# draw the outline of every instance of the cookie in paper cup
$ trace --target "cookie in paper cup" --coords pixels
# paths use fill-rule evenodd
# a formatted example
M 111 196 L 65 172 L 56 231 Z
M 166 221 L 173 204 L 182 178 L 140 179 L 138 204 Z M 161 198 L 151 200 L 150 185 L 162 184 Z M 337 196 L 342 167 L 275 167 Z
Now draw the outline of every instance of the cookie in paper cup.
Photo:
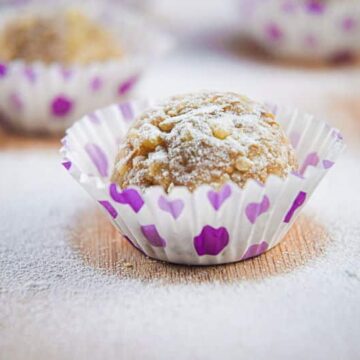
M 108 215 L 114 225 L 134 247 L 150 257 L 174 263 L 197 265 L 223 264 L 247 259 L 261 254 L 278 244 L 287 232 L 321 180 L 333 165 L 345 146 L 339 131 L 313 116 L 284 108 L 273 108 L 277 118 L 294 147 L 299 165 L 299 172 L 289 174 L 285 179 L 271 174 L 263 185 L 254 180 L 249 180 L 243 188 L 232 182 L 225 183 L 219 190 L 207 185 L 198 186 L 192 193 L 187 187 L 175 186 L 167 193 L 161 186 L 152 186 L 145 189 L 130 186 L 121 190 L 117 184 L 110 182 L 119 145 L 133 121 L 136 117 L 149 107 L 149 102 L 125 102 L 106 108 L 84 117 L 67 130 L 61 151 L 62 157 L 62 165 L 97 202 Z
M 354 60 L 360 56 L 360 3 L 356 0 L 299 0 L 240 0 L 240 7 L 241 30 L 248 37 L 254 40 L 271 54 L 278 57 L 297 59 L 301 60 L 339 62 Z
M 0 118 L 12 128 L 26 132 L 47 133 L 63 133 L 75 120 L 97 108 L 106 106 L 112 103 L 126 100 L 135 88 L 143 73 L 150 63 L 172 47 L 172 40 L 168 35 L 155 28 L 145 19 L 141 16 L 115 4 L 110 7 L 103 3 L 97 2 L 85 5 L 78 2 L 73 3 L 59 2 L 52 4 L 41 2 L 40 7 L 36 1 L 31 1 L 27 7 L 3 9 L 0 15 L 0 33 L 9 22 L 20 18 L 21 15 L 41 16 L 45 15 L 57 16 L 56 12 L 71 10 L 77 11 L 91 21 L 94 19 L 100 30 L 105 29 L 110 31 L 115 41 L 114 48 L 118 46 L 122 53 L 119 58 L 89 61 L 85 63 L 52 61 L 26 61 L 20 58 L 12 61 L 5 61 L 0 59 Z

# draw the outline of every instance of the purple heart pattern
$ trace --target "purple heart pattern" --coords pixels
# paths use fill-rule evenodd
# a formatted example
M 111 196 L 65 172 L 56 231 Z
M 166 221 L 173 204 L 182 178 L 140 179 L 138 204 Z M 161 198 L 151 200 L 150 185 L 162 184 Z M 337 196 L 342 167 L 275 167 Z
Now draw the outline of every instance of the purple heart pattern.
M 64 80 L 69 80 L 74 74 L 73 70 L 66 68 L 60 68 L 60 73 Z
M 66 170 L 69 170 L 70 169 L 72 164 L 71 161 L 66 161 L 62 163 L 62 164 Z
M 324 169 L 328 169 L 332 167 L 334 164 L 334 162 L 330 160 L 326 160 L 326 159 L 322 161 L 322 162 Z
M 245 260 L 259 255 L 265 252 L 268 248 L 268 243 L 264 241 L 262 243 L 256 244 L 251 245 L 246 251 L 244 255 L 242 256 L 241 260 Z
M 151 225 L 142 225 L 141 228 L 142 233 L 152 246 L 157 247 L 165 247 L 166 243 L 165 239 L 161 237 L 155 225 L 153 224 L 149 224 Z
M 102 200 L 98 202 L 103 206 L 113 219 L 115 219 L 116 218 L 118 214 L 115 208 L 111 205 L 109 201 L 105 200 Z
M 210 202 L 213 207 L 216 211 L 219 210 L 222 205 L 225 201 L 227 199 L 231 196 L 231 187 L 228 185 L 224 185 L 221 190 L 217 192 L 216 191 L 210 190 L 207 195 Z
M 308 166 L 315 166 L 317 165 L 319 161 L 319 157 L 316 152 L 313 152 L 308 154 L 300 170 L 300 174 L 303 175 L 305 172 Z
M 118 88 L 118 94 L 122 96 L 129 92 L 134 86 L 136 83 L 138 79 L 138 75 L 135 75 L 120 84 Z
M 99 173 L 102 177 L 107 177 L 108 173 L 108 163 L 106 154 L 103 151 L 97 144 L 91 143 L 89 143 L 85 145 L 85 150 L 88 155 L 97 169 Z
M 89 87 L 91 91 L 95 93 L 95 92 L 100 91 L 103 85 L 103 80 L 98 76 L 96 76 L 90 80 Z
M 71 111 L 74 105 L 72 100 L 68 97 L 64 95 L 60 95 L 56 97 L 52 100 L 51 106 L 51 110 L 53 115 L 59 118 L 61 118 L 67 116 Z
M 98 124 L 100 123 L 100 119 L 97 115 L 96 113 L 90 113 L 88 116 L 89 120 L 94 124 Z
M 130 103 L 121 103 L 120 105 L 119 103 L 119 108 L 122 115 L 125 120 L 125 121 L 130 122 L 134 117 L 134 115 L 132 107 Z
M 23 71 L 24 76 L 25 76 L 30 83 L 34 83 L 36 80 L 37 76 L 33 68 L 29 67 L 25 67 Z
M 305 10 L 309 13 L 315 15 L 320 15 L 324 13 L 326 7 L 324 3 L 323 3 L 318 0 L 307 0 L 309 1 L 305 3 Z
M 254 224 L 259 216 L 264 213 L 268 211 L 270 207 L 270 201 L 268 197 L 269 196 L 264 195 L 262 201 L 258 203 L 257 202 L 253 202 L 247 205 L 245 212 L 246 215 L 251 224 Z
M 12 92 L 9 96 L 9 103 L 10 105 L 15 111 L 20 112 L 24 109 L 24 104 L 22 99 L 19 93 L 17 92 Z
M 303 205 L 306 199 L 306 195 L 307 196 L 306 192 L 300 191 L 293 202 L 293 203 L 291 207 L 287 213 L 284 219 L 284 221 L 285 223 L 289 223 L 297 209 Z
M 144 202 L 141 196 L 136 189 L 126 189 L 120 192 L 117 189 L 117 185 L 115 184 L 111 184 L 109 188 L 109 192 L 112 199 L 117 202 L 125 205 L 129 205 L 132 209 L 133 211 L 137 213 L 140 211 L 144 204 Z
M 207 225 L 202 228 L 202 230 L 200 234 L 194 238 L 194 246 L 196 251 L 199 256 L 208 255 L 215 256 L 222 252 L 229 242 L 229 233 L 225 227 L 215 228 L 209 225 Z
M 0 78 L 4 78 L 6 75 L 8 70 L 6 65 L 2 63 L 0 63 Z
M 166 212 L 167 212 L 172 215 L 172 217 L 176 220 L 181 214 L 183 210 L 184 206 L 184 202 L 180 199 L 171 200 L 167 200 L 165 196 L 160 196 L 158 202 L 159 208 Z

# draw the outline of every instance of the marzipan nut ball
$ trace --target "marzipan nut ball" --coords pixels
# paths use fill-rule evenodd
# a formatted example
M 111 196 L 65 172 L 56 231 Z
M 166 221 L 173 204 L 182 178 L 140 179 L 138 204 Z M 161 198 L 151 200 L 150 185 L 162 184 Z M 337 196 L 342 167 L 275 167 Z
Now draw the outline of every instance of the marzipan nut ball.
M 250 178 L 264 183 L 271 173 L 284 179 L 291 171 L 298 169 L 294 150 L 274 115 L 263 105 L 239 94 L 228 92 L 200 92 L 173 97 L 145 111 L 134 123 L 120 147 L 111 179 L 122 188 L 137 186 L 143 189 L 159 184 L 168 192 L 175 186 L 186 186 L 191 191 L 203 184 L 208 184 L 216 188 L 231 180 L 242 188 Z
M 42 61 L 46 63 L 58 62 L 66 64 L 74 64 L 72 63 L 84 64 L 118 58 L 122 56 L 122 52 L 113 34 L 105 30 L 102 26 L 75 9 L 70 9 L 53 15 L 43 16 L 28 15 L 16 18 L 6 24 L 0 32 L 0 60 L 5 61 L 22 60 L 29 63 L 36 61 Z

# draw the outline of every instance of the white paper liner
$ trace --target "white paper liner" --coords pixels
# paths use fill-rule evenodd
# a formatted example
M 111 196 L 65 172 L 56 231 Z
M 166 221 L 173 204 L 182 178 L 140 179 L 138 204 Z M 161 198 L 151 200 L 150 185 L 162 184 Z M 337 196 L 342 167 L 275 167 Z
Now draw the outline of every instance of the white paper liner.
M 334 1 L 304 0 L 239 0 L 241 6 L 239 11 L 240 17 L 240 25 L 243 32 L 262 46 L 269 52 L 276 56 L 309 60 L 320 60 L 339 61 L 354 58 L 360 55 L 360 2 L 356 0 Z
M 185 187 L 176 187 L 167 195 L 161 187 L 152 187 L 143 192 L 138 188 L 131 187 L 122 191 L 114 184 L 110 184 L 110 179 L 119 142 L 124 136 L 133 119 L 149 105 L 146 101 L 138 101 L 111 106 L 84 117 L 68 129 L 61 151 L 64 166 L 70 173 L 94 198 L 103 208 L 119 231 L 137 248 L 150 257 L 175 263 L 199 265 L 219 264 L 232 262 L 258 255 L 276 245 L 284 236 L 291 226 L 318 184 L 344 148 L 344 144 L 339 131 L 310 115 L 287 109 L 273 109 L 296 150 L 301 174 L 291 174 L 285 180 L 271 175 L 264 186 L 254 181 L 249 181 L 243 189 L 232 183 L 225 184 L 219 192 L 208 186 L 201 186 L 192 193 Z
M 38 62 L 27 64 L 20 60 L 5 63 L 0 61 L 0 118 L 13 128 L 27 132 L 46 133 L 63 133 L 74 121 L 89 112 L 112 103 L 127 100 L 149 63 L 172 47 L 172 39 L 166 34 L 154 28 L 142 17 L 114 4 L 112 7 L 101 6 L 101 2 L 97 2 L 97 6 L 93 7 L 75 2 L 69 4 L 70 8 L 81 9 L 84 13 L 109 27 L 119 39 L 119 44 L 124 50 L 124 57 L 120 59 L 93 63 L 85 65 L 71 65 L 64 67 L 60 63 L 48 64 Z M 34 13 L 55 12 L 54 8 L 66 7 L 66 2 L 53 3 L 49 4 L 42 2 L 40 11 L 36 6 L 30 8 Z M 16 9 L 8 11 L 2 11 L 0 15 L 0 32 L 7 20 L 17 17 L 20 10 Z M 24 7 L 23 12 L 29 11 Z

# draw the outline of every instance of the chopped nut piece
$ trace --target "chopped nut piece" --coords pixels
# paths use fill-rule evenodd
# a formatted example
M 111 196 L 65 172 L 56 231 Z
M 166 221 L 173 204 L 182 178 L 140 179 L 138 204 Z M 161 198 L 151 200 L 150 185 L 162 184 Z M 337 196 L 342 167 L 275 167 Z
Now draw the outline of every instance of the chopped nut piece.
M 240 157 L 236 160 L 235 165 L 236 169 L 240 171 L 241 172 L 248 171 L 253 165 L 252 161 L 244 157 Z
M 228 129 L 223 128 L 219 126 L 213 126 L 212 131 L 214 136 L 219 139 L 223 140 L 228 137 L 231 133 Z
M 144 140 L 141 142 L 141 147 L 145 148 L 149 150 L 154 150 L 157 146 L 161 144 L 161 138 L 159 135 L 155 135 L 157 136 L 150 137 L 146 139 L 142 139 Z
M 267 168 L 268 175 L 269 174 L 273 174 L 279 176 L 281 176 L 282 170 L 281 166 L 279 165 L 272 165 Z
M 280 126 L 278 122 L 274 119 L 272 118 L 267 119 L 266 121 L 269 125 L 278 127 Z
M 161 130 L 166 132 L 170 132 L 173 128 L 175 126 L 176 122 L 172 121 L 168 121 L 166 120 L 164 121 L 163 121 L 158 125 Z
M 232 166 L 228 166 L 225 170 L 227 174 L 232 174 L 234 172 L 234 168 Z
M 172 117 L 177 115 L 178 114 L 177 111 L 173 110 L 169 110 L 168 112 L 167 110 L 167 115 L 171 116 Z
M 118 167 L 116 171 L 117 175 L 118 180 L 119 179 L 123 178 L 127 171 L 128 171 L 129 167 L 127 164 L 122 164 L 122 165 Z
M 149 169 L 149 173 L 151 177 L 154 177 L 158 175 L 163 167 L 163 164 L 158 162 L 154 162 L 150 164 Z
M 248 155 L 249 159 L 253 160 L 253 159 L 261 154 L 261 148 L 260 146 L 256 144 L 252 144 L 249 148 L 249 152 Z
M 267 112 L 265 112 L 261 114 L 266 118 L 275 119 L 275 115 L 271 113 Z
M 140 148 L 147 151 L 148 150 L 154 150 L 157 146 L 162 144 L 161 131 L 155 126 L 151 124 L 144 124 L 143 126 L 143 130 L 141 133 Z

